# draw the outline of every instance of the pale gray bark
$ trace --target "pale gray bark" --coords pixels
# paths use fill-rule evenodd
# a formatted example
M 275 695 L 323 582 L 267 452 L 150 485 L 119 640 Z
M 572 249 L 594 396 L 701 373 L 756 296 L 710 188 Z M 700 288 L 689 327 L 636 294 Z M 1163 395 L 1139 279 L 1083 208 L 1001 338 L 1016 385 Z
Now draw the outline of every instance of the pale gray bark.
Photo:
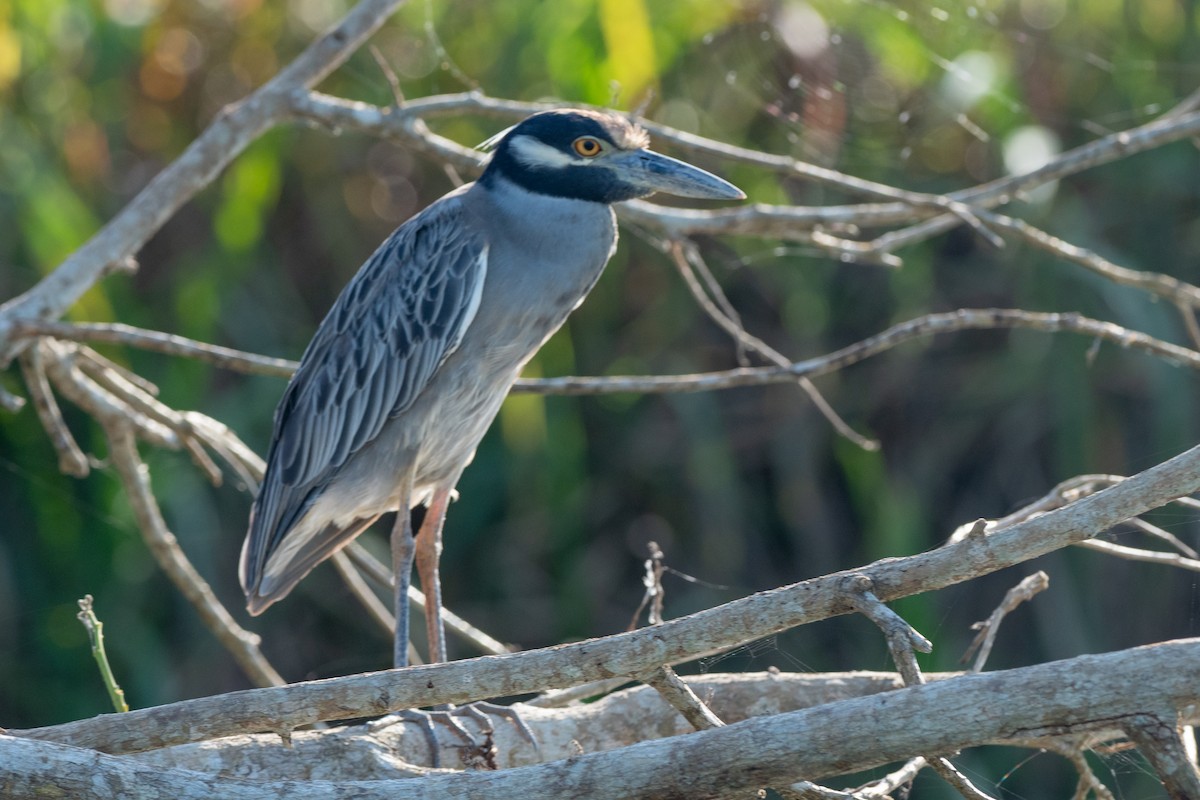
M 291 730 L 320 721 L 378 716 L 395 710 L 537 692 L 618 676 L 635 678 L 662 664 L 678 662 L 736 646 L 794 627 L 853 610 L 841 587 L 846 575 L 860 573 L 868 577 L 882 601 L 941 588 L 1023 562 L 1086 539 L 1134 516 L 1200 490 L 1200 446 L 1121 482 L 1047 513 L 989 533 L 974 533 L 931 552 L 880 561 L 861 569 L 825 576 L 758 594 L 646 629 L 552 648 L 231 693 L 23 732 L 25 736 L 48 739 L 113 752 L 130 752 L 242 733 Z
M 940 549 L 788 586 L 636 632 L 543 650 L 229 694 L 0 736 L 0 797 L 146 798 L 605 797 L 704 797 L 747 792 L 918 756 L 931 757 L 985 742 L 1039 743 L 1073 758 L 1084 747 L 1128 733 L 1175 797 L 1196 794 L 1197 776 L 1176 724 L 1195 721 L 1200 642 L 1191 640 L 906 688 L 875 696 L 823 698 L 830 705 L 798 711 L 816 701 L 799 690 L 827 677 L 759 676 L 691 683 L 695 696 L 673 683 L 658 684 L 709 731 L 689 735 L 680 715 L 645 686 L 588 706 L 524 710 L 542 745 L 536 752 L 504 720 L 494 720 L 498 772 L 436 773 L 415 765 L 430 762 L 427 741 L 408 724 L 291 733 L 316 721 L 371 717 L 399 709 L 572 687 L 600 679 L 637 680 L 663 668 L 854 609 L 845 578 L 861 575 L 882 602 L 949 586 L 1089 539 L 1123 521 L 1200 489 L 1200 450 L 1195 449 L 1093 495 L 992 526 L 977 525 Z M 188 449 L 218 479 L 220 471 L 193 438 L 217 423 L 154 405 L 103 367 L 76 360 L 55 337 L 71 338 L 73 329 L 48 323 L 115 268 L 133 268 L 137 251 L 169 217 L 267 129 L 300 121 L 387 137 L 470 172 L 482 166 L 482 154 L 431 132 L 424 120 L 468 111 L 512 120 L 545 106 L 468 94 L 414 99 L 391 110 L 321 95 L 311 90 L 379 27 L 402 0 L 361 0 L 336 27 L 250 97 L 223 112 L 195 142 L 85 245 L 38 285 L 0 307 L 0 362 L 44 336 L 23 358 L 35 407 L 70 472 L 89 468 L 54 406 L 55 390 L 118 433 L 133 499 L 143 497 L 142 528 L 162 528 L 132 435 L 157 446 Z M 1194 102 L 1151 122 L 1068 151 L 1038 170 L 941 196 L 912 192 L 647 123 L 655 137 L 694 152 L 754 165 L 775 174 L 819 181 L 869 201 L 828 207 L 751 205 L 705 212 L 629 202 L 620 215 L 666 238 L 733 233 L 804 241 L 838 258 L 899 265 L 895 250 L 964 223 L 991 242 L 1011 236 L 1176 306 L 1196 346 L 1200 347 L 1200 289 L 1166 275 L 1132 270 L 991 210 L 1022 191 L 1200 133 Z M 1198 352 L 1105 322 L 1067 314 L 965 309 L 916 318 L 834 354 L 781 366 L 704 375 L 545 380 L 521 389 L 567 393 L 691 391 L 784 381 L 829 373 L 916 336 L 974 328 L 1016 327 L 1082 333 L 1196 369 Z M 204 596 L 192 595 L 210 608 L 217 635 L 255 660 L 256 642 Z M 444 736 L 441 761 L 476 768 L 489 757 Z M 856 696 L 895 687 L 895 676 L 853 676 L 841 688 Z M 233 465 L 255 460 L 233 437 L 202 438 Z M 1108 552 L 1195 569 L 1193 556 L 1109 548 Z M 884 231 L 863 242 L 832 236 L 846 226 Z M 210 352 L 225 364 L 248 361 L 244 353 Z M 266 663 L 250 670 L 265 684 L 277 680 Z M 249 359 L 258 367 L 287 371 L 286 362 Z M 15 410 L 20 400 L 0 389 L 0 406 Z M 194 344 L 161 336 L 177 352 Z M 110 329 L 106 334 L 144 338 L 140 332 Z
M 1200 640 L 1189 639 L 1100 655 L 1090 655 L 1013 670 L 973 674 L 797 711 L 770 715 L 683 736 L 647 741 L 610 751 L 583 754 L 545 764 L 504 770 L 427 773 L 420 778 L 370 781 L 262 781 L 216 777 L 193 771 L 153 768 L 134 760 L 44 741 L 0 735 L 0 791 L 13 800 L 46 796 L 48 789 L 79 800 L 194 798 L 329 800 L 340 798 L 403 800 L 410 798 L 525 800 L 532 797 L 643 798 L 711 798 L 891 763 L 915 754 L 944 754 L 987 743 L 1104 731 L 1125 724 L 1144 726 L 1147 708 L 1161 709 L 1174 725 L 1181 710 L 1200 702 Z

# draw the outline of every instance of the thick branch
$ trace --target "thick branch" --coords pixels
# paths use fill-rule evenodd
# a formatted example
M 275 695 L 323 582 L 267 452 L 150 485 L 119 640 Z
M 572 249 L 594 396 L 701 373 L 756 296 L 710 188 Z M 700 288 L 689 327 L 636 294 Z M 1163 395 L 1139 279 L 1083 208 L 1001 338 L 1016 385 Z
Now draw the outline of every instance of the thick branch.
M 986 534 L 980 532 L 932 551 L 904 558 L 886 559 L 847 573 L 839 573 L 764 592 L 646 629 L 546 649 L 323 680 L 276 688 L 256 689 L 27 731 L 20 734 L 121 753 L 254 731 L 289 730 L 318 721 L 377 716 L 393 711 L 447 702 L 460 703 L 490 697 L 518 695 L 618 676 L 636 677 L 660 665 L 735 646 L 803 624 L 852 611 L 840 586 L 846 574 L 863 573 L 873 582 L 877 596 L 884 601 L 945 587 L 1008 567 L 1086 539 L 1125 520 L 1200 489 L 1200 446 L 1095 494 L 1026 521 Z
M 1090 655 L 1014 670 L 970 675 L 805 710 L 747 720 L 737 724 L 535 766 L 506 770 L 424 775 L 421 779 L 362 782 L 265 782 L 218 778 L 193 772 L 151 769 L 134 761 L 52 743 L 0 736 L 0 782 L 15 798 L 32 797 L 50 785 L 83 800 L 102 796 L 196 798 L 322 800 L 340 798 L 403 800 L 407 798 L 524 798 L 546 796 L 604 798 L 647 797 L 709 798 L 894 762 L 918 752 L 941 753 L 1008 739 L 1090 731 L 1141 718 L 1145 708 L 1181 708 L 1200 699 L 1200 640 L 1190 639 L 1101 655 Z M 995 697 L 1012 698 L 1013 702 L 995 703 Z
M 180 207 L 216 177 L 247 146 L 272 127 L 289 118 L 284 100 L 290 92 L 312 88 L 344 62 L 405 0 L 361 0 L 336 27 L 318 39 L 273 78 L 235 106 L 225 109 L 185 151 L 156 177 L 110 222 L 32 289 L 0 306 L 0 364 L 13 355 L 10 327 L 16 318 L 55 318 L 71 306 L 92 285 L 117 265 L 125 264 Z
M 273 734 L 248 735 L 166 748 L 129 756 L 156 767 L 192 769 L 230 776 L 252 776 L 264 780 L 372 780 L 402 777 L 401 771 L 432 763 L 429 741 L 416 725 L 366 723 L 328 731 L 294 731 L 288 744 Z M 656 691 L 640 684 L 589 703 L 575 703 L 565 708 L 545 709 L 517 703 L 514 707 L 538 740 L 535 749 L 509 721 L 493 719 L 494 764 L 501 769 L 524 766 L 623 747 L 645 740 L 688 733 L 695 729 Z M 895 673 L 855 672 L 826 674 L 776 673 L 711 674 L 687 677 L 687 686 L 730 723 L 756 716 L 781 713 L 900 688 L 902 684 Z M 440 761 L 447 766 L 459 765 L 463 742 L 439 725 Z M 472 735 L 483 738 L 473 718 L 459 720 Z M 371 758 L 382 748 L 396 760 Z M 1110 738 L 1123 738 L 1123 731 L 1114 728 Z M 933 676 L 944 681 L 954 672 Z

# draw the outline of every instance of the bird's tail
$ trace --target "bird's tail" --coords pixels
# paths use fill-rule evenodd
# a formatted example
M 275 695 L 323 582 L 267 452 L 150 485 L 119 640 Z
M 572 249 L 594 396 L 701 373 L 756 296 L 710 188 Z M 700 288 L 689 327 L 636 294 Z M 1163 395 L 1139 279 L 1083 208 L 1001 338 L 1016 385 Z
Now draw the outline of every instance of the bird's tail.
M 252 510 L 249 532 L 243 545 L 239 566 L 239 577 L 246 597 L 248 613 L 256 616 L 285 595 L 317 565 L 344 547 L 377 519 L 379 515 L 354 520 L 348 525 L 337 525 L 329 522 L 313 523 L 303 519 L 289 531 L 265 554 L 255 553 L 254 514 Z

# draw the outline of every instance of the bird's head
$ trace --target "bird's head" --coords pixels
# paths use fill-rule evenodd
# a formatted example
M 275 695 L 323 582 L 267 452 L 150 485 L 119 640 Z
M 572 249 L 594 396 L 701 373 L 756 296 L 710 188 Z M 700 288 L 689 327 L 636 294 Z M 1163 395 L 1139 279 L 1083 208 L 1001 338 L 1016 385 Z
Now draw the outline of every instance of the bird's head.
M 660 192 L 686 197 L 717 199 L 741 199 L 746 196 L 740 189 L 713 174 L 648 149 L 649 137 L 643 130 L 620 115 L 590 110 L 572 110 L 538 112 L 484 144 L 495 150 L 481 181 L 485 184 L 503 177 L 527 190 L 546 195 L 603 203 L 614 203 Z

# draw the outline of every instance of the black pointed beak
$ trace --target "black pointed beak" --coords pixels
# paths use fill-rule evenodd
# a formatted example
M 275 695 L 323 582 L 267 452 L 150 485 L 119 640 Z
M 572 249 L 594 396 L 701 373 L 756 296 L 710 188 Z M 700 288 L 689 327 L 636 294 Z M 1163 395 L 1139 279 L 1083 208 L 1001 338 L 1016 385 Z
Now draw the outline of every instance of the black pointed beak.
M 614 169 L 622 181 L 650 192 L 660 192 L 683 197 L 732 200 L 745 199 L 745 193 L 736 186 L 713 174 L 679 160 L 649 150 L 641 149 L 622 154 L 610 162 L 610 167 Z

